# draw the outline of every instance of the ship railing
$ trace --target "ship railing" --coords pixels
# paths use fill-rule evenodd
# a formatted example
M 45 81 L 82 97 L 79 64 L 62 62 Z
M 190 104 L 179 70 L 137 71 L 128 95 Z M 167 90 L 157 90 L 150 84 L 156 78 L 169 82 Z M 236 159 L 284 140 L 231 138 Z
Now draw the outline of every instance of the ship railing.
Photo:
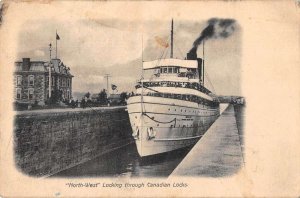
M 174 94 L 170 93 L 152 92 L 148 92 L 143 94 L 143 96 L 161 97 L 166 98 L 182 100 L 186 101 L 195 102 L 199 104 L 205 105 L 209 105 L 215 107 L 213 106 L 217 106 L 218 102 L 219 101 L 210 101 L 204 98 L 198 96 L 185 94 Z M 141 96 L 141 94 L 134 94 L 130 96 Z
M 182 82 L 165 81 L 162 81 L 158 82 L 143 82 L 143 86 L 146 87 L 178 87 L 194 89 L 204 93 L 209 94 L 212 92 L 208 90 L 208 89 L 198 83 Z M 136 89 L 140 88 L 142 87 L 141 82 L 137 82 Z

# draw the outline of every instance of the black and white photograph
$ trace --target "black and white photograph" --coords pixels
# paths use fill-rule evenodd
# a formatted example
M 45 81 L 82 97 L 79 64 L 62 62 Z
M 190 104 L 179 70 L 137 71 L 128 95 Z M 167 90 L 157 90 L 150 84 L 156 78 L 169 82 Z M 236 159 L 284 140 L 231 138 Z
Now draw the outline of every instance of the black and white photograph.
M 245 100 L 241 95 L 241 70 L 240 59 L 242 55 L 240 47 L 242 30 L 235 19 L 225 18 L 211 18 L 206 20 L 184 21 L 175 18 L 170 20 L 132 21 L 109 19 L 93 21 L 87 20 L 74 20 L 74 24 L 66 25 L 61 22 L 33 20 L 25 24 L 19 39 L 19 61 L 15 61 L 15 108 L 17 112 L 14 137 L 16 164 L 21 171 L 31 176 L 68 177 L 167 177 L 173 175 L 183 175 L 220 177 L 236 173 L 243 163 L 243 140 L 242 129 Z M 82 31 L 75 34 L 77 29 Z

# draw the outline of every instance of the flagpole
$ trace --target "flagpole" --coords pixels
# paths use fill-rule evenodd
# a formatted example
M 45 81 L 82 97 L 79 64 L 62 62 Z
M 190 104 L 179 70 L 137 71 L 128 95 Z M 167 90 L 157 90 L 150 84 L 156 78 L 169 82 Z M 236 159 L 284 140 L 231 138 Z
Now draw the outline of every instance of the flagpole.
M 144 78 L 144 74 L 143 65 L 143 32 L 142 35 L 142 65 L 141 63 L 142 67 L 142 80 Z
M 172 18 L 171 27 L 171 47 L 170 58 L 173 58 L 173 20 Z
M 52 91 L 51 89 L 52 87 L 51 88 L 52 84 L 51 69 L 51 57 L 52 45 L 50 42 L 49 47 L 50 54 L 49 69 L 49 91 L 48 89 L 49 93 L 49 98 L 51 98 L 51 95 Z
M 56 60 L 57 58 L 57 29 L 56 32 L 56 36 L 55 34 L 56 44 Z

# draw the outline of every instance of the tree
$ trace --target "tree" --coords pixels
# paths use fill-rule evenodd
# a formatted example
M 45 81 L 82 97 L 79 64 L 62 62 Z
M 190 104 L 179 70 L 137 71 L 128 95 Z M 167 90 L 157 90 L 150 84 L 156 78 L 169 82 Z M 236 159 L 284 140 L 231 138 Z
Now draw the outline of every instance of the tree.
M 101 105 L 102 104 L 107 104 L 108 100 L 107 102 L 107 94 L 105 89 L 103 89 L 99 94 L 99 98 L 98 99 Z
M 50 99 L 50 103 L 53 104 L 54 104 L 62 100 L 62 92 L 63 94 L 62 90 L 60 90 L 54 89 L 56 90 L 52 90 Z
M 128 98 L 127 93 L 128 92 L 122 92 L 120 95 L 120 103 L 122 104 L 126 104 L 126 99 Z
M 89 99 L 91 94 L 89 93 L 91 92 L 87 92 L 84 96 L 85 97 L 88 99 Z

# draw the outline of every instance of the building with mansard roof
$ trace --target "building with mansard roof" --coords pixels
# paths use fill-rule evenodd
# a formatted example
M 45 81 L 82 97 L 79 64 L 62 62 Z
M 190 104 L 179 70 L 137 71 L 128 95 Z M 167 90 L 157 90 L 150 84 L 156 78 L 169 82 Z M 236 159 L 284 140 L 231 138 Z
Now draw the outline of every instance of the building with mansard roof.
M 14 94 L 16 102 L 32 104 L 36 102 L 41 105 L 44 105 L 46 100 L 49 99 L 49 87 L 50 89 L 49 80 L 49 62 L 41 61 L 31 61 L 30 58 L 23 58 L 22 61 L 15 62 L 14 83 Z M 58 89 L 62 94 L 62 99 L 69 100 L 72 98 L 72 78 L 74 77 L 70 72 L 70 68 L 65 65 L 60 59 L 51 59 L 51 94 Z

